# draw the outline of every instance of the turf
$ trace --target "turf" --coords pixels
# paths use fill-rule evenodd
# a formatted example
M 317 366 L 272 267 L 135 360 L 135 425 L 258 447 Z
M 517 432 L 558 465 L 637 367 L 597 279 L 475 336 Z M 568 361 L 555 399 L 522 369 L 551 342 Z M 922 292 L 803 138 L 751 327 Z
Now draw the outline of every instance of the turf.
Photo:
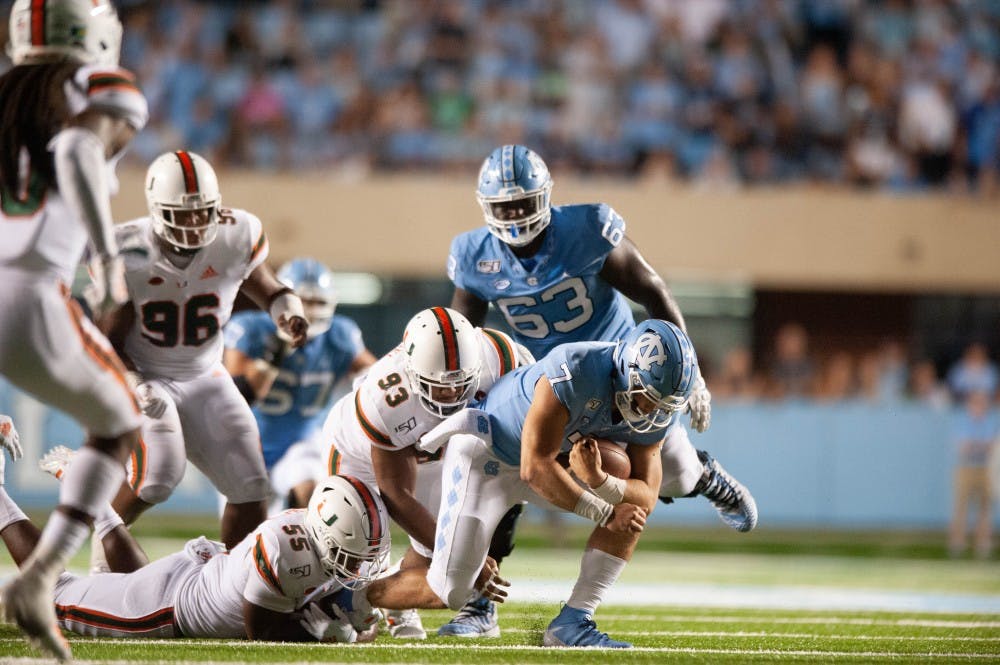
M 557 610 L 555 605 L 518 604 L 503 608 L 501 615 L 502 638 L 491 640 L 449 640 L 432 636 L 426 642 L 401 642 L 383 633 L 370 645 L 297 645 L 209 640 L 119 640 L 72 638 L 76 659 L 138 662 L 256 662 L 281 663 L 312 662 L 424 663 L 603 663 L 608 661 L 636 663 L 758 663 L 781 662 L 833 663 L 856 662 L 1000 662 L 1000 615 L 951 614 L 808 612 L 661 607 L 604 607 L 598 614 L 599 627 L 617 638 L 632 641 L 636 648 L 626 652 L 538 647 L 546 623 Z M 0 626 L 0 654 L 10 659 L 36 656 L 9 626 Z M 447 612 L 423 612 L 425 624 L 430 628 L 448 620 Z

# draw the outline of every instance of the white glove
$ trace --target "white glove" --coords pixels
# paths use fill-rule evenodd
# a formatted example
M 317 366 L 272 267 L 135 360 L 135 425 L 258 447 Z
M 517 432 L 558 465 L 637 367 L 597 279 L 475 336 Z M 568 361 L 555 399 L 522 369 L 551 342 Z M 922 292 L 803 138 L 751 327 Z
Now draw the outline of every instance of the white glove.
M 316 639 L 322 642 L 332 641 L 339 643 L 354 643 L 357 639 L 358 635 L 344 611 L 336 605 L 331 605 L 335 617 L 330 617 L 316 603 L 309 603 L 302 611 L 302 618 L 299 624 Z
M 703 377 L 699 374 L 696 380 L 695 385 L 688 403 L 688 410 L 690 414 L 690 421 L 691 425 L 697 432 L 702 433 L 708 429 L 711 419 L 711 394 L 707 388 Z
M 367 600 L 365 588 L 354 590 L 344 588 L 333 594 L 330 599 L 336 608 L 335 613 L 346 618 L 356 631 L 360 633 L 368 630 L 379 623 L 382 618 L 382 613 L 377 609 L 373 608 Z
M 0 415 L 0 448 L 7 450 L 12 460 L 16 461 L 22 456 L 23 452 L 19 439 L 19 435 L 14 425 L 11 417 L 6 415 Z
M 129 297 L 125 277 L 124 263 L 120 256 L 96 256 L 88 264 L 91 280 L 91 284 L 84 289 L 83 295 L 95 317 L 108 313 L 115 307 L 128 301 Z

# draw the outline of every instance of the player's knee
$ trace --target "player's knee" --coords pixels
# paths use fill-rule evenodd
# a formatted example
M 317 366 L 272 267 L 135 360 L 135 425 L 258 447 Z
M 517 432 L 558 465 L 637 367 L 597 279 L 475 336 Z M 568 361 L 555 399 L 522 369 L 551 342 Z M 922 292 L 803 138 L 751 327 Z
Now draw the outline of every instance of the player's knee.
M 436 575 L 431 572 L 427 575 L 427 583 L 431 589 L 447 607 L 455 611 L 461 608 L 475 596 L 474 580 L 475 576 L 470 579 L 460 571 L 450 570 L 448 576 Z
M 229 504 L 240 504 L 266 501 L 269 499 L 271 490 L 269 480 L 265 477 L 257 479 L 250 479 L 238 486 L 231 488 L 224 493 Z
M 141 486 L 137 493 L 138 498 L 149 504 L 158 504 L 164 502 L 170 497 L 176 484 L 154 482 L 145 484 Z

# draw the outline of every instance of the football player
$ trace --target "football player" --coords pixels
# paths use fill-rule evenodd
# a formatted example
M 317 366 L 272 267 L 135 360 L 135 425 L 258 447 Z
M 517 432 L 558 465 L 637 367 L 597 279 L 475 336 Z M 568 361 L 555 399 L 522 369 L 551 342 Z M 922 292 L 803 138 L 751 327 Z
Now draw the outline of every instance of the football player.
M 122 26 L 109 0 L 17 0 L 11 5 L 8 53 L 14 66 L 0 77 L 0 249 L 0 308 L 0 373 L 20 389 L 74 417 L 88 433 L 77 464 L 61 488 L 59 504 L 21 572 L 0 591 L 0 617 L 17 623 L 30 640 L 55 657 L 69 658 L 69 649 L 56 627 L 50 596 L 57 577 L 67 560 L 89 535 L 92 515 L 114 492 L 125 474 L 124 464 L 137 439 L 140 416 L 134 393 L 125 380 L 125 370 L 102 334 L 84 317 L 68 292 L 78 265 L 88 248 L 93 279 L 92 304 L 101 310 L 126 299 L 120 256 L 113 232 L 110 197 L 117 186 L 113 168 L 134 135 L 148 120 L 147 104 L 131 73 L 118 66 Z
M 617 341 L 635 325 L 626 297 L 644 306 L 649 316 L 669 321 L 686 332 L 684 317 L 665 283 L 625 234 L 625 221 L 607 204 L 551 206 L 552 179 L 544 162 L 535 152 L 521 145 L 504 145 L 494 150 L 483 163 L 479 174 L 477 194 L 487 226 L 457 236 L 452 242 L 447 270 L 455 286 L 451 307 L 467 316 L 474 325 L 482 325 L 490 302 L 500 311 L 513 331 L 514 339 L 539 359 L 560 343 L 580 341 Z M 750 492 L 713 494 L 711 489 L 719 486 L 717 475 L 729 475 L 707 452 L 694 450 L 684 424 L 674 420 L 662 450 L 663 481 L 658 495 L 668 504 L 675 497 L 703 495 L 714 505 L 723 521 L 738 531 L 749 531 L 756 525 L 756 510 Z M 699 374 L 695 382 L 689 405 L 692 426 L 701 433 L 710 425 L 710 394 Z M 447 633 L 466 630 L 451 623 L 441 629 Z M 492 553 L 497 559 L 503 550 Z
M 321 438 L 329 444 L 328 472 L 356 476 L 380 493 L 393 520 L 409 534 L 411 546 L 401 564 L 402 569 L 427 568 L 434 549 L 435 518 L 440 498 L 440 453 L 429 455 L 413 447 L 419 438 L 449 416 L 465 408 L 470 401 L 485 395 L 499 378 L 533 359 L 504 333 L 485 328 L 475 328 L 462 316 L 449 308 L 435 307 L 418 312 L 407 324 L 401 344 L 375 363 L 352 393 L 340 399 L 329 414 Z M 393 637 L 423 639 L 426 635 L 416 612 L 390 612 L 387 617 Z
M 348 587 L 356 588 L 365 585 L 385 568 L 390 548 L 388 521 L 380 498 L 357 479 L 337 476 L 323 480 L 316 488 L 307 509 L 289 510 L 262 523 L 232 550 L 202 537 L 188 542 L 182 550 L 151 563 L 108 503 L 94 523 L 114 573 L 83 576 L 60 574 L 52 598 L 61 627 L 85 636 L 139 638 L 202 637 L 281 641 L 356 641 L 358 635 L 347 620 L 328 614 L 322 597 Z M 2 487 L 3 453 L 0 449 L 0 536 L 17 565 L 21 565 L 35 546 L 40 534 Z M 43 457 L 41 467 L 59 478 L 74 464 L 73 451 L 59 446 Z M 357 622 L 369 627 L 377 625 L 377 612 Z
M 361 331 L 353 320 L 335 313 L 337 298 L 331 271 L 315 259 L 299 258 L 285 263 L 278 271 L 277 278 L 301 297 L 309 323 L 307 343 L 293 353 L 287 341 L 281 337 L 268 313 L 250 310 L 235 314 L 225 328 L 224 364 L 252 408 L 260 433 L 265 464 L 269 472 L 272 494 L 269 515 L 290 507 L 305 507 L 317 481 L 325 476 L 320 442 L 316 440 L 334 396 L 334 387 L 341 379 L 361 373 L 378 359 L 364 345 Z
M 630 558 L 649 513 L 655 506 L 662 476 L 659 451 L 670 423 L 686 408 L 698 375 L 697 359 L 689 339 L 676 325 L 656 319 L 642 322 L 616 343 L 582 342 L 559 345 L 537 364 L 518 369 L 498 381 L 483 401 L 447 420 L 418 444 L 428 451 L 446 441 L 441 493 L 456 499 L 441 504 L 437 518 L 436 547 L 426 579 L 399 574 L 374 582 L 370 589 L 354 593 L 344 609 L 362 613 L 369 603 L 389 608 L 416 598 L 432 606 L 460 607 L 472 598 L 504 599 L 506 582 L 495 576 L 496 569 L 488 557 L 490 535 L 509 507 L 524 500 L 578 514 L 597 523 L 582 558 L 578 580 L 566 603 L 544 632 L 543 643 L 549 646 L 627 648 L 631 646 L 597 630 L 593 617 L 606 589 L 614 584 Z M 626 443 L 631 466 L 630 479 L 619 479 L 602 471 L 592 436 Z M 587 487 L 579 485 L 560 464 L 556 456 L 568 451 L 573 472 Z
M 133 523 L 144 510 L 167 499 L 183 476 L 187 459 L 196 465 L 228 500 L 222 516 L 221 537 L 227 547 L 234 547 L 265 518 L 270 487 L 261 450 L 257 425 L 247 403 L 223 366 L 223 326 L 228 322 L 236 294 L 241 291 L 266 312 L 293 348 L 305 343 L 308 326 L 301 300 L 292 289 L 279 282 L 265 262 L 269 246 L 260 219 L 245 210 L 222 207 L 217 175 L 207 161 L 195 153 L 181 150 L 160 155 L 149 167 L 144 185 L 150 215 L 116 227 L 116 236 L 124 258 L 129 301 L 108 324 L 111 338 L 138 375 L 139 391 L 147 416 L 132 462 L 130 482 L 124 485 L 112 504 L 127 524 Z

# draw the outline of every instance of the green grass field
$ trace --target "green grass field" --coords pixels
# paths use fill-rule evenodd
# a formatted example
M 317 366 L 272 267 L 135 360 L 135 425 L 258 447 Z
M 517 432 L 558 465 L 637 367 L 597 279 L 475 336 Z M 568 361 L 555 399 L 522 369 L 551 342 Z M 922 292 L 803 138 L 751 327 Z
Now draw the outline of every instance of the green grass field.
M 424 642 L 400 642 L 383 633 L 370 645 L 298 645 L 205 640 L 119 640 L 70 637 L 76 659 L 109 662 L 152 663 L 260 662 L 471 663 L 676 663 L 761 663 L 1000 662 L 1000 562 L 945 559 L 940 534 L 917 533 L 760 531 L 743 537 L 721 529 L 651 529 L 608 601 L 596 614 L 599 628 L 636 646 L 628 652 L 540 648 L 542 630 L 558 610 L 558 600 L 568 595 L 576 574 L 584 530 L 568 528 L 564 548 L 544 548 L 540 525 L 528 525 L 503 570 L 513 583 L 512 600 L 500 610 L 502 638 L 491 640 L 447 640 L 433 636 Z M 136 529 L 153 559 L 175 550 L 194 532 L 211 530 L 211 522 L 199 525 L 159 518 Z M 38 658 L 12 627 L 0 625 L 0 663 L 35 663 Z M 429 633 L 450 618 L 451 612 L 422 612 Z M 11 573 L 10 559 L 0 554 L 0 578 Z M 73 565 L 84 566 L 84 559 L 78 556 Z

